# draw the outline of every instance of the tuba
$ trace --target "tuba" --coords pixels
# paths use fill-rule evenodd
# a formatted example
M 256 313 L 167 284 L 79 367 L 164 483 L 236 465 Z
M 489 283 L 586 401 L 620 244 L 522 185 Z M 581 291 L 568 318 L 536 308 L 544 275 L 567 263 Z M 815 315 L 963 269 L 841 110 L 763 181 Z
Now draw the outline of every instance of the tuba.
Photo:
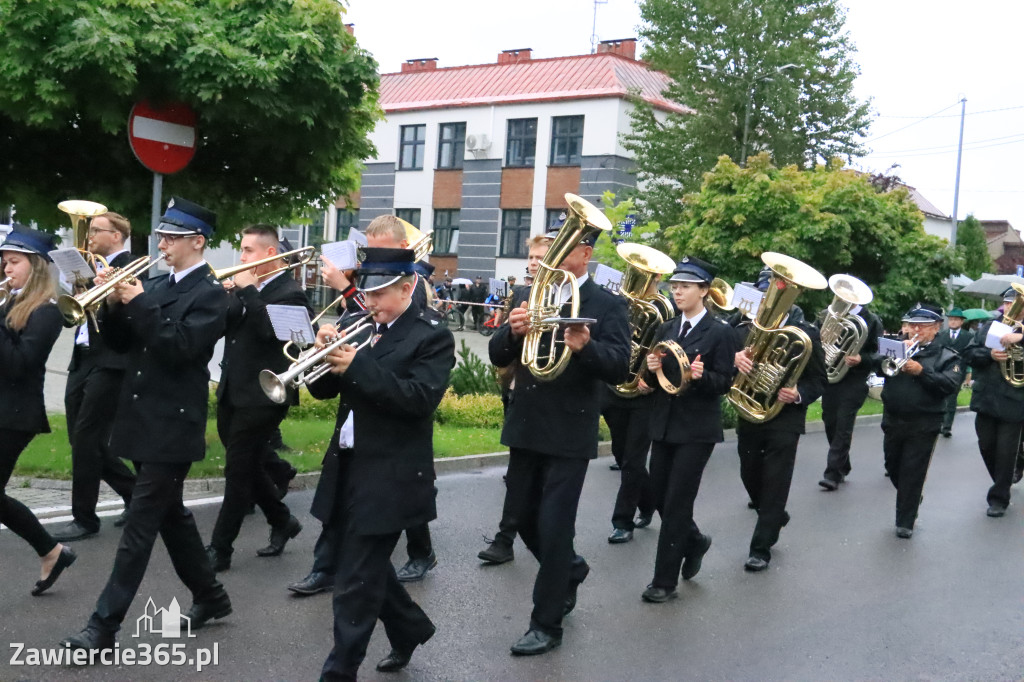
M 98 272 L 97 264 L 105 268 L 109 266 L 107 262 L 102 256 L 91 253 L 88 249 L 88 232 L 90 219 L 107 212 L 107 207 L 101 203 L 83 200 L 66 200 L 57 205 L 59 210 L 68 214 L 71 220 L 73 240 L 75 247 L 83 256 L 94 272 Z M 73 282 L 75 287 L 84 289 L 88 287 L 88 282 Z
M 558 377 L 567 367 L 572 354 L 569 349 L 558 345 L 564 343 L 558 339 L 559 326 L 558 322 L 546 322 L 547 318 L 558 317 L 562 306 L 567 304 L 571 306 L 570 318 L 579 315 L 579 286 L 574 274 L 559 268 L 563 261 L 585 238 L 611 230 L 611 222 L 599 209 L 577 195 L 566 193 L 565 198 L 569 205 L 567 218 L 540 264 L 531 289 L 528 304 L 530 328 L 523 342 L 521 362 L 539 381 L 549 381 Z M 562 300 L 562 288 L 566 284 L 572 293 L 568 299 Z
M 649 293 L 651 286 L 674 269 L 675 263 L 669 256 L 649 246 L 625 242 L 617 247 L 617 252 L 627 264 L 618 293 L 627 299 L 631 334 L 630 379 L 611 388 L 620 397 L 631 398 L 640 395 L 639 385 L 645 369 L 646 358 L 658 329 L 664 322 L 675 315 L 674 307 L 667 297 L 657 291 Z
M 755 423 L 763 423 L 773 419 L 784 406 L 777 398 L 778 390 L 795 386 L 810 359 L 812 351 L 812 341 L 806 333 L 794 326 L 781 326 L 802 289 L 824 289 L 827 285 L 824 276 L 808 265 L 794 258 L 773 252 L 764 252 L 760 258 L 773 272 L 747 339 L 746 349 L 753 364 L 750 374 L 738 373 L 727 397 L 742 418 Z
M 1000 370 L 1003 377 L 1010 385 L 1016 388 L 1024 388 L 1024 348 L 1019 344 L 1015 344 L 1006 349 L 1008 358 L 1000 362 Z M 1011 286 L 1015 293 L 1015 298 L 1004 311 L 1003 323 L 1015 329 L 1021 326 L 1020 320 L 1024 313 L 1024 286 L 1014 282 Z
M 829 277 L 828 284 L 834 294 L 834 299 L 825 311 L 820 330 L 820 338 L 824 353 L 827 377 L 830 384 L 839 383 L 845 376 L 849 368 L 845 361 L 847 357 L 858 354 L 867 340 L 868 328 L 864 318 L 849 312 L 857 305 L 867 305 L 874 298 L 871 289 L 862 281 L 849 275 L 836 274 Z
M 430 253 L 432 246 L 432 234 L 423 232 L 407 221 L 398 219 L 404 228 L 406 233 L 406 240 L 409 244 L 408 248 L 414 251 L 414 262 L 418 262 L 422 260 Z

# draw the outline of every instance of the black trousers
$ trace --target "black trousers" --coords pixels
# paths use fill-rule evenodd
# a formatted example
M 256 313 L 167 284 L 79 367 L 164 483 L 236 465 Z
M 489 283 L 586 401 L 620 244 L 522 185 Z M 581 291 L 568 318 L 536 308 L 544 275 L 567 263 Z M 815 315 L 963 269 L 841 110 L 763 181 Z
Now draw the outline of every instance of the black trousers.
M 513 518 L 517 520 L 521 539 L 540 564 L 533 588 L 533 608 L 530 627 L 560 638 L 562 633 L 561 624 L 568 590 L 572 582 L 582 582 L 590 568 L 574 549 L 575 522 L 581 493 L 589 460 L 554 456 L 517 448 L 511 448 L 507 478 L 506 505 L 511 504 Z
M 332 522 L 324 525 L 314 547 L 314 559 L 311 571 L 332 575 L 336 574 L 336 562 L 340 531 L 336 522 Z M 409 559 L 427 559 L 433 551 L 428 524 L 427 523 L 406 530 L 407 540 L 407 551 Z
M 75 521 L 93 532 L 100 528 L 100 520 L 96 513 L 101 480 L 105 481 L 124 501 L 126 509 L 130 502 L 135 476 L 125 462 L 108 450 L 114 411 L 119 395 L 124 372 L 120 370 L 92 366 L 87 359 L 88 350 L 76 348 L 74 352 L 78 355 L 76 369 L 69 373 L 65 396 L 66 421 L 72 454 L 72 515 Z
M 334 629 L 334 645 L 323 666 L 321 679 L 328 681 L 356 681 L 358 669 L 366 654 L 366 649 L 379 618 L 383 624 L 392 648 L 400 652 L 409 652 L 432 636 L 434 629 L 432 622 L 397 579 L 390 557 L 401 533 L 368 536 L 359 534 L 346 519 L 342 519 L 335 563 L 337 567 L 333 597 Z
M 975 426 L 982 458 L 993 482 L 988 492 L 987 499 L 989 505 L 1008 506 L 1011 496 L 1010 489 L 1012 484 L 1015 464 L 1024 422 L 1008 422 L 980 412 L 976 414 Z
M 427 522 L 420 525 L 406 529 L 407 551 L 409 559 L 426 559 L 433 553 L 431 538 L 429 528 Z
M 616 405 L 606 405 L 601 412 L 611 432 L 612 452 L 621 467 L 621 479 L 612 517 L 612 527 L 629 530 L 635 529 L 634 518 L 638 510 L 645 516 L 652 514 L 655 506 L 647 464 L 648 454 L 651 448 L 651 438 L 649 434 L 650 412 L 646 401 L 641 408 L 623 408 Z
M 689 546 L 701 538 L 701 533 L 693 518 L 694 505 L 704 470 L 714 447 L 714 443 L 675 443 L 653 442 L 651 458 L 651 477 L 655 504 L 662 520 L 655 563 L 653 586 L 672 590 L 677 586 L 683 561 Z
M 6 495 L 6 488 L 18 458 L 34 437 L 34 433 L 0 428 L 0 523 L 30 544 L 40 557 L 45 556 L 59 544 L 52 538 L 32 512 L 21 502 Z
M 850 451 L 857 412 L 863 405 L 868 395 L 868 388 L 865 380 L 855 377 L 850 377 L 836 384 L 829 385 L 822 396 L 822 415 L 829 447 L 826 466 L 823 477 L 838 483 L 851 472 Z
M 786 509 L 795 463 L 796 452 L 800 434 L 774 429 L 769 426 L 746 426 L 737 430 L 741 479 L 758 513 L 758 518 L 750 543 L 749 555 L 769 561 L 771 557 L 771 548 L 777 542 L 781 528 L 789 521 Z
M 883 414 L 883 446 L 886 469 L 889 473 L 890 481 L 897 490 L 896 511 L 896 526 L 912 529 L 916 520 L 927 472 L 942 421 L 942 413 L 921 414 L 910 416 L 898 416 L 887 412 Z
M 264 464 L 272 452 L 269 443 L 270 437 L 286 414 L 287 408 L 283 406 L 264 406 L 236 408 L 226 399 L 218 403 L 217 420 L 218 434 L 225 447 L 225 495 L 211 537 L 211 545 L 223 555 L 230 556 L 244 520 L 253 502 L 257 503 L 271 527 L 279 527 L 287 523 L 291 515 L 288 507 L 278 498 L 278 491 Z
M 190 463 L 148 463 L 136 463 L 138 475 L 127 518 L 115 556 L 112 572 L 90 619 L 90 625 L 104 632 L 113 634 L 119 629 L 144 577 L 157 535 L 162 538 L 177 575 L 191 592 L 194 602 L 212 601 L 224 593 L 223 587 L 216 579 L 192 514 L 184 505 L 182 499 L 184 481 L 190 468 Z
M 955 417 L 959 390 L 946 398 L 944 404 L 945 409 L 943 416 L 941 430 L 944 431 L 950 431 Z

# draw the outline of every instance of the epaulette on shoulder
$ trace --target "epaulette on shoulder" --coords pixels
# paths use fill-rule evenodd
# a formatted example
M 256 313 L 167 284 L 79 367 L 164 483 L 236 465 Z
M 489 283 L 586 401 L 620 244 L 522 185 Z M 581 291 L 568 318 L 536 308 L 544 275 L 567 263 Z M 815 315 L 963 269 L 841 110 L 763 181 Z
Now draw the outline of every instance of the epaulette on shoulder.
M 439 312 L 432 310 L 421 310 L 417 318 L 418 320 L 428 324 L 433 327 L 437 327 L 440 323 L 442 319 Z

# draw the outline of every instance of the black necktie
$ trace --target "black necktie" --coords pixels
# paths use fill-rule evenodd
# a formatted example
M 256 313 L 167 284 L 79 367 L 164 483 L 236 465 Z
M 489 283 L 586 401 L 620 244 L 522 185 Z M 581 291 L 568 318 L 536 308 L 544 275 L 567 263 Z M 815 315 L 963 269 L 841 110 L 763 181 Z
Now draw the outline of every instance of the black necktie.
M 168 276 L 167 285 L 168 288 L 174 288 L 176 280 L 175 281 L 175 276 L 172 274 Z
M 682 325 L 680 334 L 680 338 L 684 338 L 687 334 L 691 328 L 691 324 L 688 320 L 684 320 Z

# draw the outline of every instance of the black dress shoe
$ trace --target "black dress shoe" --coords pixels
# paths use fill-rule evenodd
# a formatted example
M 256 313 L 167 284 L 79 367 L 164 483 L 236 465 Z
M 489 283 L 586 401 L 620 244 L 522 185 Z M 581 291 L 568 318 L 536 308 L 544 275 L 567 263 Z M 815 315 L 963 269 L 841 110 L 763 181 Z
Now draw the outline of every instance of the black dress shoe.
M 63 546 L 59 554 L 55 563 L 48 576 L 44 579 L 37 581 L 31 592 L 31 596 L 38 596 L 53 586 L 63 571 L 74 563 L 77 558 L 76 553 L 68 546 Z
M 569 615 L 574 609 L 577 603 L 578 588 L 586 579 L 590 571 L 589 565 L 587 565 L 584 572 L 583 577 L 577 580 L 571 580 L 568 592 L 565 601 L 563 612 L 563 617 Z
M 620 471 L 621 469 L 621 465 L 617 462 L 610 465 L 609 464 L 609 469 L 613 471 Z
M 675 589 L 660 588 L 649 585 L 642 595 L 642 600 L 651 603 L 663 603 L 678 597 L 678 591 Z
M 405 565 L 397 572 L 397 579 L 401 582 L 415 582 L 423 580 L 429 570 L 437 566 L 437 559 L 435 553 L 432 552 L 427 558 L 409 559 Z
M 652 522 L 653 518 L 653 512 L 645 515 L 641 513 L 638 517 L 634 524 L 635 528 L 645 528 L 649 526 Z
M 1019 468 L 1015 468 L 1012 480 L 1012 484 L 1016 484 L 1020 482 L 1024 477 L 1024 469 Z
M 404 654 L 392 649 L 386 657 L 377 663 L 376 668 L 378 672 L 396 672 L 406 667 L 411 660 L 411 654 Z
M 216 572 L 222 572 L 230 569 L 231 565 L 231 555 L 221 552 L 211 545 L 206 547 L 206 552 L 212 568 Z
M 820 487 L 827 491 L 833 491 L 837 490 L 839 486 L 839 482 L 833 480 L 828 478 L 823 478 L 817 483 Z
M 81 524 L 77 521 L 72 520 L 53 529 L 50 533 L 51 537 L 58 542 L 67 542 L 87 538 L 98 534 L 99 528 L 91 529 Z
M 633 538 L 633 531 L 616 527 L 608 537 L 608 542 L 611 544 L 620 544 L 630 542 Z
M 267 547 L 257 550 L 256 555 L 262 557 L 278 556 L 283 552 L 284 548 L 288 541 L 298 535 L 302 529 L 302 525 L 296 517 L 290 516 L 287 522 L 278 528 L 271 528 L 269 544 Z
M 127 522 L 128 518 L 128 511 L 127 506 L 118 517 L 114 520 L 113 525 L 118 528 L 124 527 Z
M 1002 517 L 1005 515 L 1007 507 L 996 503 L 990 504 L 987 510 L 987 516 L 995 518 Z
M 520 638 L 511 648 L 511 654 L 516 655 L 526 656 L 543 654 L 556 648 L 561 645 L 561 638 L 553 636 L 538 630 L 531 629 Z
M 748 572 L 759 572 L 768 568 L 769 563 L 767 560 L 757 557 L 750 556 L 746 561 L 744 567 Z
M 895 532 L 897 537 L 903 539 L 909 539 L 913 536 L 913 531 L 911 528 L 903 527 L 897 527 Z
M 224 618 L 232 613 L 232 606 L 229 598 L 226 592 L 222 592 L 220 596 L 213 600 L 202 602 L 195 602 L 188 611 L 187 616 L 191 625 L 191 630 L 197 630 L 203 627 L 211 620 Z M 182 625 L 183 629 L 187 626 L 183 619 Z
M 494 541 L 486 548 L 478 553 L 479 559 L 490 564 L 501 564 L 514 560 L 514 551 L 512 546 L 502 542 Z
M 690 580 L 699 573 L 704 555 L 707 553 L 712 543 L 711 536 L 704 534 L 701 538 L 687 553 L 684 559 L 681 573 L 683 580 Z
M 748 509 L 757 510 L 758 508 L 756 504 L 751 500 L 750 499 L 747 504 Z
M 941 435 L 946 438 L 950 438 L 952 434 L 951 435 L 951 430 L 946 429 L 941 431 Z
M 114 648 L 115 644 L 115 638 L 113 634 L 103 632 L 91 626 L 88 626 L 76 634 L 63 639 L 60 643 L 61 646 L 66 646 L 73 650 L 83 649 L 88 651 L 95 650 L 100 651 Z
M 287 589 L 294 593 L 304 596 L 313 595 L 333 588 L 334 582 L 334 576 L 321 572 L 313 571 L 307 577 L 300 581 L 290 584 Z

